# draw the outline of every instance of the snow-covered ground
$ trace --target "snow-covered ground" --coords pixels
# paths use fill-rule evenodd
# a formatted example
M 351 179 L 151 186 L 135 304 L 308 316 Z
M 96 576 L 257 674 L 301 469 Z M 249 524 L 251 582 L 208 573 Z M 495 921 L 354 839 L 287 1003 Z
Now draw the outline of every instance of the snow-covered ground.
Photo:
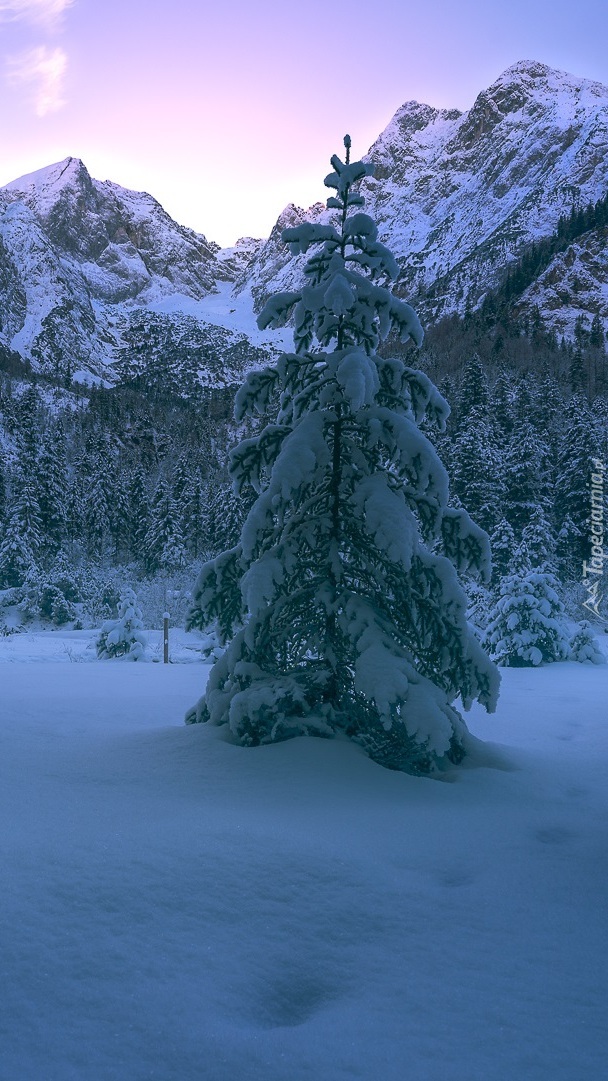
M 41 662 L 97 662 L 96 643 L 100 631 L 90 629 L 77 631 L 64 629 L 38 630 L 26 631 L 0 638 L 0 662 L 22 663 Z M 186 632 L 181 628 L 171 627 L 169 631 L 169 656 L 172 663 L 200 662 L 203 637 L 199 631 Z M 150 662 L 160 662 L 163 658 L 163 632 L 159 630 L 145 630 L 148 641 L 147 657 Z
M 268 346 L 277 351 L 284 349 L 288 351 L 293 350 L 293 329 L 289 327 L 262 331 L 258 330 L 250 291 L 245 290 L 238 294 L 233 294 L 233 282 L 217 282 L 216 291 L 198 300 L 179 294 L 172 294 L 150 302 L 145 306 L 150 310 L 163 314 L 172 314 L 177 312 L 192 316 L 204 322 L 220 326 L 234 333 L 246 335 L 255 346 Z
M 607 991 L 608 668 L 563 663 L 534 670 L 505 670 L 498 714 L 472 713 L 470 724 L 485 743 L 470 765 L 441 782 L 388 773 L 347 742 L 299 739 L 266 748 L 244 749 L 226 744 L 222 730 L 182 725 L 183 712 L 201 693 L 208 667 L 202 664 L 63 663 L 29 644 L 29 665 L 13 663 L 22 636 L 0 640 L 0 842 L 3 873 L 0 909 L 0 1078 L 4 1081 L 512 1081 L 596 1081 L 608 1075 Z M 56 633 L 38 637 L 79 647 L 87 638 Z

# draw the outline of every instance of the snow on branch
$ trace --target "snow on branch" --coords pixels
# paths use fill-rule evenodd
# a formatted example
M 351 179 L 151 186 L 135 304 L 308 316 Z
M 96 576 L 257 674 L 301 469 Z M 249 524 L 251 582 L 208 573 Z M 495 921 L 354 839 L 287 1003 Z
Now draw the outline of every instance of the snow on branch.
M 284 425 L 271 424 L 265 427 L 259 436 L 244 440 L 230 452 L 229 471 L 234 483 L 236 493 L 240 494 L 246 484 L 250 484 L 256 492 L 260 492 L 263 473 L 276 458 L 282 443 L 289 433 L 290 429 Z
M 443 549 L 446 555 L 454 564 L 461 574 L 467 574 L 480 579 L 487 583 L 491 577 L 491 559 L 489 539 L 486 533 L 472 521 L 466 510 L 449 508 L 444 511 L 441 528 Z
M 330 161 L 334 171 L 326 176 L 324 180 L 324 185 L 337 190 L 343 199 L 347 196 L 349 187 L 364 177 L 373 175 L 374 167 L 373 163 L 364 163 L 360 161 L 347 164 L 343 163 L 337 155 L 333 155 Z
M 270 297 L 257 319 L 257 325 L 260 330 L 266 330 L 268 327 L 277 328 L 283 325 L 287 320 L 291 310 L 300 298 L 300 293 L 292 292 L 282 292 Z
M 291 254 L 295 255 L 307 252 L 309 247 L 314 243 L 330 242 L 336 246 L 340 246 L 340 237 L 334 227 L 309 222 L 305 222 L 297 226 L 284 229 L 281 235 L 283 240 L 289 247 Z
M 408 304 L 391 296 L 390 315 L 393 326 L 397 331 L 400 341 L 405 342 L 411 337 L 419 348 L 422 344 L 424 334 L 417 315 L 412 307 Z
M 334 315 L 339 317 L 344 315 L 354 307 L 356 302 L 356 295 L 351 285 L 344 274 L 340 273 L 336 273 L 332 278 L 329 285 L 324 291 L 322 295 L 322 302 Z
M 377 240 L 378 232 L 377 226 L 373 220 L 369 215 L 362 213 L 358 213 L 347 218 L 344 224 L 344 232 L 347 237 L 355 239 L 359 242 L 373 242 Z
M 379 388 L 379 382 L 377 368 L 374 362 L 363 350 L 354 349 L 348 351 L 340 361 L 336 370 L 336 379 L 343 392 L 343 395 L 351 413 L 355 414 L 365 406 L 372 406 Z
M 358 517 L 363 519 L 367 531 L 370 535 L 379 551 L 386 554 L 391 563 L 400 565 L 408 573 L 411 569 L 413 556 L 418 547 L 417 523 L 402 493 L 390 485 L 386 476 L 380 472 L 358 480 L 351 498 Z
M 212 621 L 216 621 L 219 641 L 222 646 L 232 637 L 237 627 L 242 624 L 246 614 L 240 590 L 240 580 L 242 573 L 241 559 L 242 549 L 238 546 L 225 552 L 203 565 L 199 574 L 193 593 L 192 605 L 186 620 L 186 629 L 206 629 Z
M 235 398 L 234 415 L 236 421 L 240 423 L 246 416 L 250 416 L 255 413 L 262 415 L 267 411 L 269 404 L 276 389 L 279 376 L 277 369 L 273 368 L 266 368 L 261 370 L 248 373 L 244 382 L 238 390 Z

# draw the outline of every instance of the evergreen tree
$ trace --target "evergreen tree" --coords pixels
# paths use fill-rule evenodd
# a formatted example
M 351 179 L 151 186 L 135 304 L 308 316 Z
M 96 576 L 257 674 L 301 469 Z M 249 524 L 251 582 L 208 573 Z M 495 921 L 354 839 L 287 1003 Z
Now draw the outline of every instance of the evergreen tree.
M 7 586 L 16 586 L 21 584 L 31 569 L 37 565 L 42 546 L 42 536 L 40 512 L 34 482 L 31 475 L 18 474 L 16 478 L 14 502 L 9 510 L 9 518 L 5 533 L 0 546 L 0 582 Z
M 92 463 L 91 481 L 89 489 L 84 491 L 84 518 L 87 546 L 90 557 L 97 560 L 101 560 L 107 550 L 111 529 L 110 523 L 112 514 L 107 482 L 104 473 L 104 463 L 98 458 L 93 458 Z
M 19 512 L 16 507 L 9 519 L 4 535 L 0 544 L 0 588 L 20 586 L 25 580 L 28 574 L 36 565 L 35 553 L 29 543 L 28 534 Z
M 519 428 L 530 424 L 530 418 L 533 411 L 533 385 L 531 377 L 531 373 L 527 372 L 526 374 L 521 376 L 515 385 L 513 399 L 514 427 Z
M 66 505 L 66 534 L 69 543 L 73 546 L 84 541 L 85 527 L 85 498 L 83 480 L 79 472 L 75 472 L 67 482 Z
M 141 611 L 137 605 L 137 598 L 132 588 L 125 588 L 121 593 L 118 614 L 118 619 L 107 621 L 103 624 L 97 643 L 97 656 L 101 659 L 123 658 L 132 661 L 137 661 L 145 659 L 145 651 L 147 644 L 147 637 L 143 629 Z
M 569 651 L 564 609 L 557 595 L 557 581 L 551 574 L 537 570 L 529 570 L 521 566 L 502 580 L 499 597 L 490 615 L 483 641 L 492 658 L 499 666 L 514 667 L 529 667 L 566 659 Z
M 419 426 L 425 416 L 442 427 L 449 410 L 428 377 L 397 360 L 380 358 L 375 349 L 392 329 L 401 341 L 423 339 L 415 312 L 389 291 L 400 270 L 390 252 L 378 242 L 375 222 L 358 209 L 364 202 L 352 186 L 374 168 L 361 162 L 349 163 L 349 137 L 345 164 L 335 155 L 326 185 L 336 191 L 327 204 L 337 212 L 335 225 L 302 224 L 281 234 L 293 254 L 315 249 L 305 268 L 307 283 L 300 292 L 272 296 L 257 322 L 261 329 L 279 325 L 293 310 L 295 353 L 284 353 L 275 366 L 252 372 L 237 395 L 235 419 L 266 413 L 270 401 L 280 394 L 279 415 L 258 435 L 245 440 L 232 452 L 230 470 L 238 491 L 250 486 L 259 494 L 245 522 L 238 544 L 204 566 L 197 582 L 189 624 L 205 627 L 215 619 L 221 645 L 230 644 L 212 668 L 205 696 L 186 718 L 229 725 L 234 736 L 248 746 L 306 733 L 330 736 L 339 731 L 360 742 L 374 759 L 391 768 L 422 774 L 465 755 L 467 728 L 452 704 L 460 694 L 466 707 L 476 698 L 493 710 L 498 690 L 498 674 L 482 651 L 466 619 L 466 601 L 454 568 L 488 574 L 488 539 L 463 512 L 449 509 L 446 472 Z
M 474 411 L 469 414 L 468 423 L 455 441 L 452 450 L 452 466 L 450 471 L 451 489 L 475 520 L 486 532 L 491 533 L 498 523 L 503 492 L 502 461 L 491 437 L 488 423 Z
M 581 620 L 569 642 L 569 659 L 575 662 L 593 664 L 605 664 L 606 658 L 600 649 L 592 627 L 589 621 Z
M 579 341 L 575 349 L 571 359 L 569 375 L 571 388 L 574 394 L 582 393 L 586 388 L 588 379 L 583 358 L 583 354 L 581 346 Z
M 192 485 L 192 479 L 190 469 L 186 455 L 182 454 L 179 458 L 172 472 L 171 479 L 171 492 L 173 501 L 175 505 L 182 530 L 185 532 L 187 528 L 187 506 Z
M 531 399 L 529 420 L 553 451 L 556 436 L 560 435 L 561 419 L 564 408 L 564 399 L 553 376 L 545 372 L 542 378 L 536 385 L 536 390 Z
M 585 544 L 586 532 L 575 524 L 570 516 L 566 515 L 559 530 L 556 541 L 556 554 L 557 566 L 560 578 L 564 582 L 579 581 L 582 571 L 582 564 L 577 557 Z
M 41 401 L 35 385 L 31 384 L 23 391 L 16 404 L 16 412 L 17 426 L 16 430 L 18 449 L 22 472 L 26 475 L 33 473 L 38 456 L 39 442 L 39 434 L 42 429 L 40 419 Z
M 66 537 L 67 527 L 66 523 L 67 513 L 67 473 L 65 439 L 61 425 L 57 425 L 54 432 L 44 440 L 37 463 L 36 483 L 42 530 L 45 550 L 52 556 L 58 552 Z
M 512 430 L 515 422 L 514 414 L 512 382 L 506 370 L 502 367 L 497 376 L 491 393 L 490 412 L 495 425 L 498 442 L 504 443 Z
M 593 318 L 590 331 L 589 340 L 589 345 L 593 348 L 605 351 L 606 341 L 606 337 L 602 321 L 598 313 L 596 313 Z
M 491 535 L 490 544 L 492 555 L 492 582 L 496 583 L 507 574 L 508 568 L 516 549 L 516 543 L 514 531 L 506 519 L 502 518 Z
M 170 491 L 165 483 L 161 481 L 158 486 L 153 499 L 150 517 L 150 523 L 144 543 L 144 555 L 147 568 L 151 574 L 160 570 L 170 572 L 184 566 L 187 560 L 187 556 L 178 516 Z
M 192 483 L 186 506 L 185 521 L 185 536 L 188 540 L 190 552 L 195 559 L 200 558 L 204 553 L 207 559 L 211 555 L 212 551 L 205 538 L 208 514 L 209 488 L 200 471 L 195 471 L 192 477 Z
M 541 505 L 533 510 L 528 524 L 522 532 L 522 541 L 525 545 L 529 554 L 532 566 L 538 569 L 555 573 L 556 569 L 556 538 L 552 527 Z
M 551 491 L 550 462 L 548 448 L 531 425 L 527 423 L 515 429 L 505 456 L 505 487 L 504 508 L 505 516 L 517 534 L 521 534 L 538 506 L 547 507 L 550 501 Z
M 4 456 L 0 447 L 0 531 L 4 526 L 7 519 L 8 501 L 7 497 L 6 476 L 6 470 Z
M 54 583 L 49 582 L 41 587 L 38 604 L 40 616 L 44 619 L 48 619 L 57 626 L 63 626 L 76 618 L 76 611 L 73 605 L 66 598 L 62 591 Z
M 129 493 L 124 475 L 118 471 L 116 478 L 109 507 L 109 525 L 113 543 L 114 561 L 118 564 L 122 558 L 126 556 L 129 550 L 130 534 L 130 502 Z
M 69 561 L 68 560 L 64 551 L 60 550 L 57 554 L 53 563 L 50 569 L 49 578 L 50 582 L 62 593 L 68 603 L 80 603 L 83 599 L 83 590 L 81 581 L 79 576 L 75 574 Z
M 487 377 L 479 355 L 475 352 L 465 364 L 461 374 L 456 411 L 459 423 L 459 431 L 466 427 L 470 417 L 474 415 L 476 419 L 487 420 L 489 407 L 489 389 Z
M 581 396 L 572 398 L 567 407 L 562 441 L 558 457 L 555 490 L 555 513 L 562 539 L 560 546 L 561 562 L 564 572 L 575 580 L 581 576 L 583 563 L 591 558 L 591 479 L 594 472 L 594 463 L 600 452 L 601 445 L 595 419 L 585 400 Z M 573 525 L 569 536 L 565 537 L 563 531 L 567 518 Z M 572 543 L 570 550 L 565 550 L 564 539 Z
M 206 516 L 204 548 L 213 554 L 232 548 L 238 544 L 244 522 L 253 502 L 248 491 L 238 493 L 234 491 L 230 483 L 217 478 L 209 484 Z
M 145 473 L 142 465 L 138 464 L 132 471 L 129 487 L 129 544 L 131 553 L 138 559 L 142 559 L 145 548 L 145 540 L 150 524 L 150 513 L 148 487 Z

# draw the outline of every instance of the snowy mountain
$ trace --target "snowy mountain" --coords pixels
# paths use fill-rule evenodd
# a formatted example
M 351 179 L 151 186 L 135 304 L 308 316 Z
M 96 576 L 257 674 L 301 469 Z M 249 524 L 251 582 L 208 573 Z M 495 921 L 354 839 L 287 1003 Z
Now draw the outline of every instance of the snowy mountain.
M 281 230 L 305 219 L 323 220 L 329 215 L 321 203 L 305 211 L 291 204 L 280 215 L 267 241 L 244 238 L 224 251 L 203 236 L 176 223 L 151 196 L 93 179 L 81 161 L 71 158 L 16 180 L 0 189 L 0 342 L 45 372 L 114 381 L 135 354 L 142 360 L 149 346 L 148 323 L 163 323 L 162 339 L 173 355 L 183 349 L 185 317 L 189 352 L 179 361 L 185 371 L 198 367 L 201 383 L 235 381 L 243 368 L 259 362 L 259 351 L 281 344 L 276 333 L 259 335 L 253 314 L 271 292 L 294 287 L 304 263 L 292 258 L 280 240 Z M 478 305 L 489 287 L 496 286 L 532 243 L 553 234 L 561 217 L 597 201 L 608 193 L 608 88 L 527 60 L 510 68 L 480 94 L 469 111 L 442 110 L 410 100 L 401 107 L 368 152 L 377 170 L 363 185 L 369 211 L 379 224 L 381 238 L 395 252 L 402 268 L 398 291 L 414 301 L 427 325 L 444 315 Z M 595 228 L 555 255 L 518 301 L 520 312 L 537 305 L 548 325 L 571 337 L 577 317 L 598 315 L 608 328 L 608 261 L 605 229 Z M 224 328 L 221 345 L 208 350 L 209 337 L 218 339 L 217 327 Z M 226 349 L 240 360 L 223 368 Z
M 149 194 L 130 191 L 112 183 L 93 180 L 81 160 L 69 159 L 15 180 L 0 190 L 0 341 L 32 362 L 34 367 L 56 374 L 94 375 L 113 381 L 113 364 L 125 360 L 124 352 L 134 349 L 134 337 L 142 322 L 142 311 L 161 306 L 168 297 L 181 299 L 181 307 L 200 301 L 234 279 L 245 258 L 240 250 L 218 257 L 219 247 L 191 229 L 178 225 Z M 165 321 L 169 338 L 175 320 L 167 314 L 156 317 Z M 176 327 L 177 345 L 183 336 L 181 326 Z M 234 346 L 235 333 L 224 331 Z
M 379 224 L 380 237 L 396 255 L 402 265 L 401 292 L 416 302 L 427 321 L 476 303 L 488 287 L 499 283 L 506 270 L 531 243 L 554 232 L 560 216 L 605 196 L 608 190 L 608 87 L 531 62 L 520 62 L 503 73 L 487 90 L 482 91 L 469 112 L 436 109 L 413 101 L 403 104 L 366 156 L 376 165 L 375 175 L 361 184 L 369 212 Z M 538 304 L 558 329 L 569 332 L 579 311 L 598 312 L 608 324 L 608 263 L 601 238 L 594 237 L 557 260 L 523 303 Z M 293 287 L 300 271 L 280 242 L 280 226 L 297 223 L 303 216 L 324 221 L 328 215 L 320 203 L 304 215 L 297 207 L 288 206 L 240 286 L 251 290 L 258 306 L 269 292 Z M 583 269 L 584 290 L 560 298 L 555 286 L 576 274 L 575 262 Z

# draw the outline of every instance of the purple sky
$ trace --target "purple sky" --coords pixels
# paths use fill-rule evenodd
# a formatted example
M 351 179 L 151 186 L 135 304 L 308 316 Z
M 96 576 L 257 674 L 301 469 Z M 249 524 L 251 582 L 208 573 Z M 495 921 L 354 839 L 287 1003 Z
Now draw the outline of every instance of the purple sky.
M 340 150 L 345 131 L 352 135 L 354 153 L 364 154 L 401 103 L 412 98 L 442 107 L 470 108 L 478 92 L 519 59 L 534 59 L 608 84 L 608 5 L 605 0 L 485 0 L 465 0 L 408 5 L 401 0 L 359 2 L 315 0 L 295 8 L 266 0 L 227 0 L 213 4 L 191 0 L 0 0 L 0 184 L 72 154 L 83 159 L 93 176 L 151 192 L 177 220 L 226 245 L 241 235 L 267 235 L 282 207 L 291 200 L 305 206 L 325 197 L 322 182 L 332 153 Z

